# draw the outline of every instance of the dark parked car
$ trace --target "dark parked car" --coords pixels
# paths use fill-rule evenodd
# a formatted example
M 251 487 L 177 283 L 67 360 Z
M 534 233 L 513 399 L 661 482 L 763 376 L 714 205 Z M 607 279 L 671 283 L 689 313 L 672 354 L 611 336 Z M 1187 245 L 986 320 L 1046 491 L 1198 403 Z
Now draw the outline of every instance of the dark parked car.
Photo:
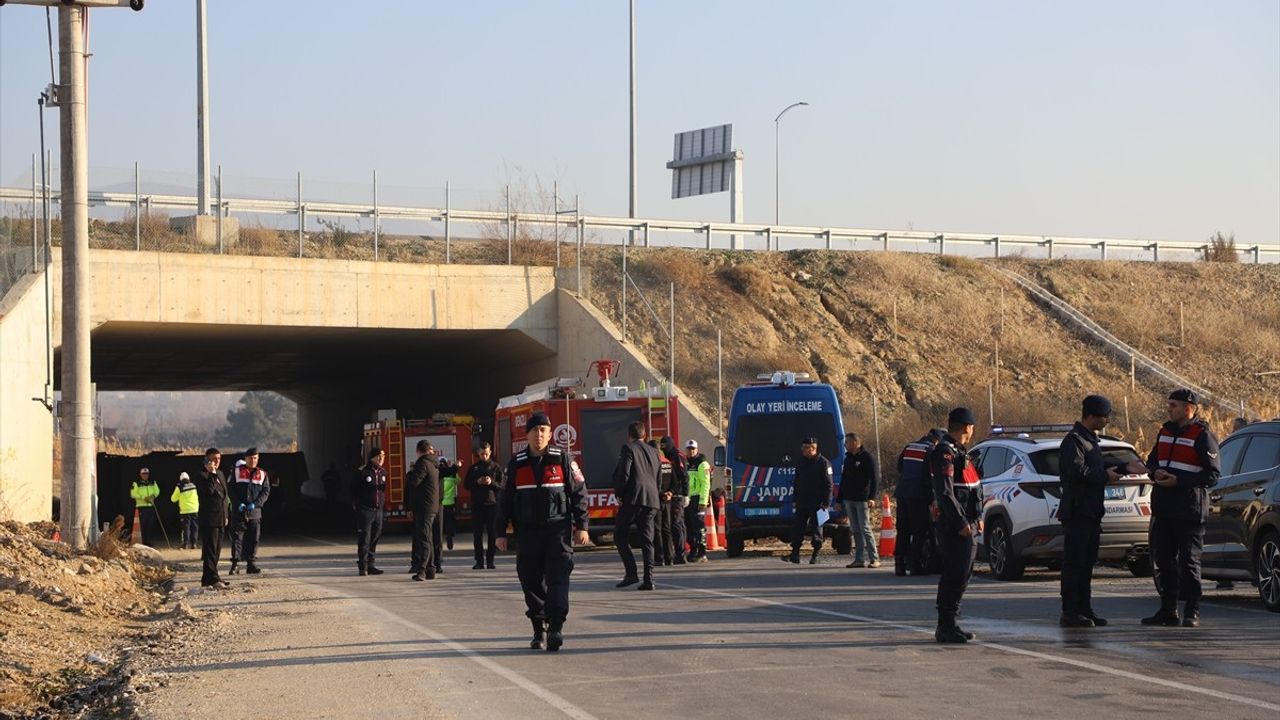
M 1217 486 L 1210 490 L 1210 503 L 1203 553 L 1203 578 L 1215 580 L 1244 580 L 1256 584 L 1264 606 L 1272 612 L 1280 612 L 1280 419 L 1245 426 L 1222 441 L 1220 457 L 1222 476 Z

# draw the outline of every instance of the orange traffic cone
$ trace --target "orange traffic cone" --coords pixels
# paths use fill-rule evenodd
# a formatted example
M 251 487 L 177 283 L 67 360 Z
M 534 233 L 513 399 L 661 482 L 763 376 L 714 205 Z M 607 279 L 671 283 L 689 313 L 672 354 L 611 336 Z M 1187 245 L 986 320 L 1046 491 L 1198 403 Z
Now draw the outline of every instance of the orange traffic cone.
M 131 545 L 141 544 L 140 531 L 140 513 L 136 507 L 132 525 L 130 541 Z
M 889 557 L 895 555 L 896 545 L 896 532 L 890 499 L 888 495 L 884 494 L 882 500 L 882 526 L 879 547 L 879 557 Z
M 716 526 L 719 542 L 727 548 L 726 520 L 725 518 L 726 502 L 724 496 L 722 495 L 715 499 L 714 503 L 716 522 Z
M 705 509 L 704 515 L 706 532 L 707 548 L 708 551 L 716 551 L 724 549 L 718 534 L 716 522 L 713 516 L 712 508 L 709 504 Z

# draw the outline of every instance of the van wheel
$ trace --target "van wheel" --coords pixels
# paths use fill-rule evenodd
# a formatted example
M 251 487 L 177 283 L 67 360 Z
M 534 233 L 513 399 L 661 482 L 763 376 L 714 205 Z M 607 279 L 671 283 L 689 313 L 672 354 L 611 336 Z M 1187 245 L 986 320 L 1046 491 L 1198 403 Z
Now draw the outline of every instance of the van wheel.
M 987 538 L 987 555 L 991 571 L 997 579 L 1008 581 L 1021 578 L 1026 567 L 1022 558 L 1016 556 L 1012 543 L 1011 531 L 1006 520 L 1000 519 L 995 522 Z
M 1254 560 L 1258 588 L 1264 607 L 1271 612 L 1280 612 L 1280 536 L 1273 532 L 1267 532 L 1258 544 Z
M 732 558 L 740 557 L 743 553 L 745 548 L 745 539 L 741 534 L 729 532 L 726 538 L 726 551 L 727 557 Z
M 1126 561 L 1126 567 L 1133 576 L 1138 577 L 1152 577 L 1154 570 L 1151 556 L 1148 555 L 1132 558 Z
M 845 527 L 838 527 L 833 534 L 832 541 L 833 546 L 839 555 L 851 555 L 853 547 L 852 529 Z

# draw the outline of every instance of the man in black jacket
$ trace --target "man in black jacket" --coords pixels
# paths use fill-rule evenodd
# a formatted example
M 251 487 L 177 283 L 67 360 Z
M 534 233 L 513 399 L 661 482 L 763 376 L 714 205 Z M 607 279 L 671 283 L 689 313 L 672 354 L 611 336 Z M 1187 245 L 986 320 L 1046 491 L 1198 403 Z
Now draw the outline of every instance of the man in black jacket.
M 472 507 L 472 524 L 475 559 L 474 569 L 495 569 L 496 512 L 498 498 L 503 487 L 504 481 L 503 468 L 492 460 L 492 445 L 488 442 L 483 442 L 476 454 L 477 459 L 468 470 L 467 476 L 464 482 L 470 494 Z M 488 537 L 487 550 L 484 543 L 485 532 Z
M 358 576 L 379 575 L 385 572 L 375 566 L 376 549 L 382 531 L 387 477 L 385 466 L 385 451 L 376 447 L 370 450 L 368 460 L 350 489 L 356 517 L 358 570 Z
M 197 519 L 201 544 L 202 571 L 201 586 L 219 588 L 228 587 L 229 583 L 221 579 L 218 571 L 223 535 L 229 522 L 227 509 L 228 497 L 226 480 L 219 469 L 221 454 L 219 450 L 213 447 L 206 449 L 203 468 L 194 478 L 199 504 Z
M 411 548 L 411 571 L 413 581 L 434 579 L 437 562 L 434 558 L 434 547 L 432 535 L 440 509 L 442 498 L 441 482 L 436 459 L 436 450 L 430 442 L 424 439 L 418 442 L 416 447 L 417 457 L 413 466 L 406 474 L 405 487 L 413 515 L 413 526 Z
M 974 536 L 982 531 L 980 516 L 981 499 L 980 476 L 968 460 L 966 443 L 971 439 L 976 421 L 974 413 L 967 407 L 958 407 L 949 412 L 947 433 L 929 453 L 927 461 L 938 515 L 935 525 L 941 564 L 936 603 L 939 618 L 934 639 L 940 643 L 963 643 L 976 638 L 975 634 L 960 629 L 957 620 L 963 595 L 971 578 L 976 552 Z
M 643 422 L 635 421 L 628 426 L 629 442 L 622 446 L 613 475 L 613 488 L 621 505 L 615 519 L 615 544 L 625 569 L 624 578 L 615 586 L 621 588 L 640 582 L 638 590 L 653 590 L 652 574 L 654 555 L 653 516 L 659 506 L 658 481 L 662 460 L 657 451 L 644 442 L 646 432 Z M 629 543 L 633 529 L 639 531 L 642 540 L 643 582 L 637 575 L 635 558 Z
M 857 434 L 852 432 L 845 435 L 846 451 L 842 466 L 842 477 L 836 501 L 842 503 L 848 517 L 850 530 L 856 543 L 855 557 L 846 567 L 881 567 L 874 535 L 870 525 L 871 515 L 878 489 L 879 473 L 875 458 L 866 450 Z
M 1082 401 L 1082 415 L 1060 445 L 1060 483 L 1062 495 L 1058 516 L 1063 526 L 1064 552 L 1061 573 L 1061 587 L 1062 611 L 1060 621 L 1062 627 L 1087 627 L 1105 626 L 1108 621 L 1097 616 L 1091 605 L 1091 579 L 1099 548 L 1101 522 L 1105 512 L 1104 501 L 1105 487 L 1108 482 L 1116 482 L 1122 474 L 1123 463 L 1105 462 L 1097 434 L 1107 426 L 1113 407 L 1105 396 L 1089 395 Z
M 936 559 L 936 553 L 931 551 L 926 554 L 926 549 L 933 541 L 933 521 L 930 510 L 933 499 L 933 495 L 926 463 L 927 454 L 946 434 L 945 429 L 935 428 L 915 442 L 908 444 L 900 453 L 897 463 L 899 478 L 894 493 L 897 504 L 897 542 L 895 548 L 895 576 L 924 575 L 934 571 L 932 559 Z
M 815 564 L 823 544 L 823 526 L 817 515 L 818 511 L 829 507 L 833 486 L 833 470 L 829 461 L 818 452 L 818 440 L 812 436 L 802 440 L 801 449 L 802 457 L 796 466 L 793 487 L 794 514 L 792 532 L 792 554 L 781 559 L 798 565 L 800 550 L 806 536 L 810 536 L 812 548 L 809 564 Z

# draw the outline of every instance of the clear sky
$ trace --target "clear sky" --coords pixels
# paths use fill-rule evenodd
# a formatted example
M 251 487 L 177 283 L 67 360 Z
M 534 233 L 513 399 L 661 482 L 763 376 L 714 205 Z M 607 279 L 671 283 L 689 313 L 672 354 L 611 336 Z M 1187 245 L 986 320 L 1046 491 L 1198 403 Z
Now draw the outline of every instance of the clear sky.
M 1231 230 L 1242 243 L 1280 243 L 1280 3 L 1273 0 L 1160 0 L 1052 2 L 637 0 L 640 216 L 727 219 L 727 195 L 671 201 L 669 161 L 674 132 L 730 122 L 745 159 L 746 220 L 766 223 L 774 217 L 774 115 L 793 100 L 810 102 L 782 120 L 782 220 L 802 224 L 1192 240 Z M 431 189 L 444 185 L 491 193 L 508 179 L 557 180 L 592 213 L 627 213 L 627 4 L 624 0 L 464 1 L 209 0 L 213 157 L 230 175 L 287 180 L 300 169 L 305 177 L 349 183 L 354 194 L 376 168 L 385 184 Z M 90 162 L 96 182 L 137 160 L 146 169 L 195 174 L 195 0 L 149 0 L 144 11 L 97 10 L 91 20 Z M 30 156 L 38 148 L 35 97 L 49 80 L 44 10 L 10 5 L 0 9 L 0 182 L 29 182 Z

